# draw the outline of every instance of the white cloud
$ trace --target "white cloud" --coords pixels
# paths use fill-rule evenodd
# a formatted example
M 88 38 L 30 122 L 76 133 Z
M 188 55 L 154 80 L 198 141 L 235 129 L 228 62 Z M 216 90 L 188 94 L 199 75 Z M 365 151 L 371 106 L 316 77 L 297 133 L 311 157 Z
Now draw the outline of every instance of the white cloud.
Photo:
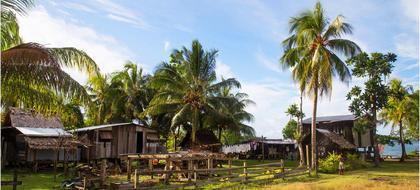
M 419 17 L 419 1 L 417 0 L 400 0 L 401 6 L 403 10 L 402 12 L 409 18 L 418 23 Z
M 281 70 L 280 66 L 278 62 L 272 59 L 267 57 L 261 50 L 258 50 L 255 55 L 256 60 L 267 68 L 273 71 L 278 72 L 279 72 L 280 74 Z
M 75 3 L 65 3 L 64 6 L 71 9 L 82 11 L 90 13 L 96 13 L 96 11 L 89 7 L 83 4 Z
M 415 59 L 418 59 L 419 48 L 418 43 L 418 35 L 414 36 L 411 36 L 405 33 L 403 33 L 398 35 L 397 35 L 394 40 L 396 50 L 398 55 L 403 57 L 407 57 Z
M 165 41 L 164 44 L 164 51 L 167 52 L 169 50 L 170 46 L 171 45 L 169 41 Z
M 124 45 L 120 44 L 113 38 L 109 36 L 100 34 L 91 28 L 79 25 L 54 17 L 47 12 L 44 7 L 38 5 L 38 7 L 30 10 L 27 15 L 21 16 L 18 17 L 20 28 L 20 32 L 25 42 L 35 42 L 40 43 L 49 47 L 74 47 L 84 51 L 96 61 L 102 72 L 109 73 L 121 68 L 124 62 L 130 58 L 132 54 Z M 86 82 L 86 75 L 73 70 L 71 70 L 70 73 L 72 77 L 82 83 Z M 113 47 L 120 47 L 117 49 Z
M 127 8 L 115 3 L 108 0 L 96 0 L 94 4 L 94 5 L 107 12 L 107 17 L 112 19 L 115 20 L 123 22 L 130 23 L 137 27 L 144 29 L 151 27 L 141 18 L 133 11 Z
M 216 60 L 216 67 L 215 71 L 218 78 L 219 79 L 223 78 L 222 77 L 226 79 L 226 78 L 230 78 L 235 77 L 235 76 L 232 71 L 230 67 L 222 62 L 221 60 Z

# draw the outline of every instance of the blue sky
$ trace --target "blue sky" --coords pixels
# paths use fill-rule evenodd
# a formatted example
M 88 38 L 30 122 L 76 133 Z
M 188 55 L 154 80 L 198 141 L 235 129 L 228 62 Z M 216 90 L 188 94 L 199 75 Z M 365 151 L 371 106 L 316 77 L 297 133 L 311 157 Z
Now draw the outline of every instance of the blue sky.
M 290 103 L 297 103 L 299 95 L 288 70 L 281 70 L 278 61 L 282 53 L 280 43 L 288 34 L 288 19 L 305 9 L 312 9 L 316 1 L 304 0 L 292 1 L 220 0 L 197 0 L 127 1 L 93 0 L 89 1 L 38 1 L 37 6 L 29 11 L 27 15 L 18 17 L 24 41 L 38 42 L 51 47 L 72 46 L 83 50 L 93 57 L 103 72 L 109 73 L 121 69 L 126 60 L 131 60 L 139 64 L 148 72 L 152 72 L 159 63 L 167 60 L 172 49 L 190 45 L 192 39 L 197 39 L 208 49 L 219 49 L 216 72 L 220 76 L 237 78 L 242 84 L 242 91 L 248 93 L 257 104 L 246 109 L 255 115 L 255 121 L 251 124 L 256 130 L 259 136 L 263 135 L 273 138 L 282 138 L 281 130 L 289 118 L 284 113 Z M 419 51 L 418 0 L 395 0 L 391 1 L 379 0 L 343 0 L 341 1 L 321 1 L 330 19 L 341 13 L 353 27 L 353 35 L 347 37 L 359 44 L 365 52 L 395 52 L 398 56 L 392 77 L 401 79 L 407 84 L 413 85 L 418 88 L 419 75 L 418 58 Z M 348 114 L 348 103 L 344 98 L 351 86 L 363 83 L 363 79 L 353 79 L 349 86 L 334 80 L 332 96 L 321 99 L 318 115 L 327 115 Z M 311 100 L 305 97 L 303 108 L 307 116 L 311 115 Z M 81 82 L 85 83 L 86 77 L 74 70 L 69 70 L 70 74 Z M 379 132 L 383 134 L 389 133 L 389 128 L 380 127 Z

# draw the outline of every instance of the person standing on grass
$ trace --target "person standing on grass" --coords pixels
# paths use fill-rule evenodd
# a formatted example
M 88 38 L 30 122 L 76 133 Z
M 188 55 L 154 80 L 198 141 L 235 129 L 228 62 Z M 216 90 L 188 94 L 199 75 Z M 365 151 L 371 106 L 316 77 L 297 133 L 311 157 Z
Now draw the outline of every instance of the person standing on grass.
M 339 175 L 343 175 L 344 173 L 344 159 L 342 156 L 339 161 Z

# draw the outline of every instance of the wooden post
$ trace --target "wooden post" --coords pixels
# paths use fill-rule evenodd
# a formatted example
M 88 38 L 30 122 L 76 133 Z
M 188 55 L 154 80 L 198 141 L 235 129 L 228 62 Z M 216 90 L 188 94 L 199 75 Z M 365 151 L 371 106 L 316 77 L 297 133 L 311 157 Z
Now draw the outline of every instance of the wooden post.
M 86 190 L 87 181 L 86 177 L 83 177 L 83 190 Z
M 131 160 L 128 156 L 127 161 L 127 181 L 131 181 Z
M 18 170 L 14 169 L 13 178 L 13 190 L 16 190 L 17 188 L 17 171 Z
M 189 170 L 187 174 L 188 178 L 188 182 L 192 181 L 191 180 L 192 174 L 191 170 L 193 169 L 192 162 L 192 160 L 188 160 L 188 170 Z
M 171 170 L 172 162 L 168 159 L 166 159 L 165 169 L 166 171 L 170 171 Z M 170 173 L 165 173 L 164 176 L 165 176 L 164 178 L 164 182 L 167 183 L 169 182 L 169 179 Z
M 262 160 L 264 163 L 265 157 L 265 153 L 264 142 L 264 138 L 262 135 L 261 139 L 262 139 L 261 143 L 262 147 Z
M 206 173 L 210 175 L 211 175 L 210 168 L 211 170 L 211 162 L 212 162 L 211 158 L 208 158 L 207 163 L 207 167 L 208 169 Z
M 64 175 L 67 176 L 68 163 L 67 160 L 68 153 L 66 149 L 63 149 L 64 155 L 64 165 L 63 163 L 64 169 Z
M 135 169 L 134 174 L 134 178 L 135 176 L 134 181 L 134 189 L 137 189 L 138 177 L 137 169 Z
M 198 188 L 197 183 L 197 175 L 196 168 L 197 170 L 197 165 L 194 165 L 193 171 L 194 173 L 194 177 L 195 189 L 197 189 Z
M 148 161 L 149 170 L 152 171 L 153 171 L 153 161 L 154 160 L 150 159 Z M 153 173 L 151 173 L 151 179 L 153 179 Z
M 106 175 L 107 159 L 102 159 L 101 162 L 101 177 L 100 175 L 101 179 L 101 185 L 104 185 L 105 184 L 106 176 Z
M 35 149 L 31 149 L 32 151 L 33 166 L 33 170 L 36 174 L 38 165 L 37 160 L 37 150 Z
M 245 162 L 243 162 L 243 167 L 244 167 L 243 171 L 244 177 L 243 178 L 243 182 L 246 182 L 247 180 L 247 174 L 248 176 L 247 169 L 247 163 Z
M 309 147 L 310 146 L 306 145 L 306 158 L 307 164 L 309 171 L 309 176 L 311 173 L 311 165 L 309 161 Z
M 195 165 L 193 166 L 194 178 L 195 183 L 197 180 L 197 175 L 196 168 L 197 170 L 197 165 Z
M 57 167 L 58 153 L 59 149 L 57 148 L 55 151 L 54 159 L 55 157 L 54 162 L 54 183 L 56 180 L 57 171 Z
M 232 173 L 232 167 L 231 169 L 232 165 L 232 159 L 229 158 L 228 161 L 229 175 L 233 174 Z

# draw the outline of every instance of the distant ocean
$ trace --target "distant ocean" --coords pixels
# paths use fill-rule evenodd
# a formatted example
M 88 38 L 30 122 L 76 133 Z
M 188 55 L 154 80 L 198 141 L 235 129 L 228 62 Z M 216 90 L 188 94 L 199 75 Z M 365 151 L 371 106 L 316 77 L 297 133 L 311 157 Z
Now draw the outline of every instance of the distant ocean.
M 395 145 L 393 146 L 385 145 L 383 155 L 390 155 L 394 157 L 400 157 L 401 155 L 401 145 L 399 143 L 395 143 Z M 407 144 L 405 145 L 407 154 L 412 151 L 419 151 L 419 141 L 412 141 L 412 144 Z

